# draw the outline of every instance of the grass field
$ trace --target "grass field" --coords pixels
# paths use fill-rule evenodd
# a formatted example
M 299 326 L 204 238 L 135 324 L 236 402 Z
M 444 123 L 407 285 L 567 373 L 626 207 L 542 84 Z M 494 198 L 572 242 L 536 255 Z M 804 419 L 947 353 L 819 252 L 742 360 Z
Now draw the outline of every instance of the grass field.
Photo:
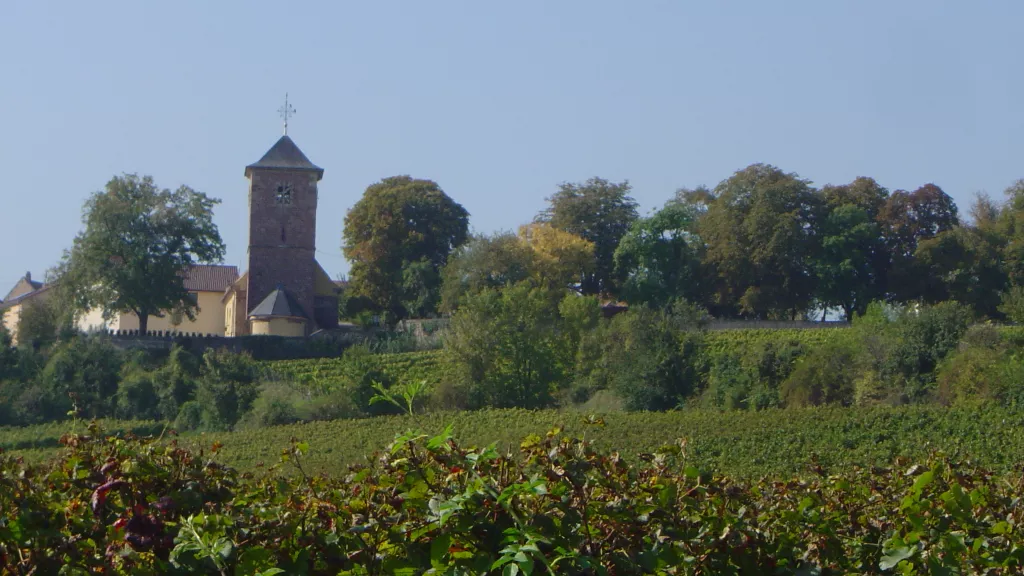
M 335 474 L 383 449 L 398 434 L 413 430 L 435 433 L 452 424 L 456 438 L 467 444 L 484 445 L 495 441 L 501 449 L 516 445 L 529 434 L 541 434 L 554 427 L 562 427 L 564 435 L 585 436 L 602 449 L 615 450 L 630 459 L 685 438 L 688 462 L 699 468 L 735 477 L 785 476 L 808 473 L 815 462 L 828 469 L 858 466 L 888 465 L 898 456 L 918 459 L 936 451 L 997 471 L 1007 471 L 1024 462 L 1024 412 L 982 407 L 965 408 L 905 407 L 897 408 L 841 408 L 731 412 L 688 411 L 659 413 L 615 413 L 602 416 L 604 426 L 584 424 L 585 415 L 577 412 L 504 410 L 432 414 L 416 417 L 391 417 L 298 424 L 250 431 L 182 435 L 182 441 L 202 446 L 222 442 L 219 460 L 246 471 L 277 463 L 281 450 L 288 447 L 292 437 L 308 443 L 311 449 L 306 462 L 311 469 Z M 0 430 L 0 448 L 38 461 L 56 453 L 59 436 L 72 428 L 70 423 Z M 158 434 L 163 427 L 157 422 L 104 422 L 107 432 L 121 433 Z

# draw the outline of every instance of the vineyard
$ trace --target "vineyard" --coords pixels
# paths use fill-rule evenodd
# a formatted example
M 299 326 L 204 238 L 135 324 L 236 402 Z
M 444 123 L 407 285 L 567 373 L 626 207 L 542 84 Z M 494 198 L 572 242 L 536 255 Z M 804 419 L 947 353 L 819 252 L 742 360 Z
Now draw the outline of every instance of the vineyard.
M 432 384 L 441 381 L 441 350 L 424 351 L 390 354 L 381 354 L 370 356 L 377 368 L 390 374 L 396 381 L 409 380 L 426 380 Z M 320 388 L 329 387 L 341 377 L 344 359 L 340 358 L 312 359 L 275 361 L 266 363 L 272 374 L 276 377 Z
M 768 343 L 795 342 L 810 348 L 815 347 L 841 337 L 847 332 L 841 328 L 821 329 L 750 329 L 717 331 L 707 332 L 704 353 L 709 356 L 742 352 L 747 349 L 762 346 Z M 373 355 L 373 359 L 378 368 L 389 374 L 396 381 L 426 380 L 430 384 L 437 384 L 444 379 L 441 349 L 406 353 Z M 313 359 L 272 361 L 266 364 L 272 374 L 279 378 L 320 388 L 329 387 L 341 378 L 344 359 L 338 358 Z
M 468 446 L 496 445 L 507 449 L 532 432 L 560 426 L 567 434 L 588 438 L 600 449 L 617 452 L 630 461 L 684 438 L 690 464 L 704 470 L 741 478 L 784 477 L 806 474 L 817 467 L 836 471 L 856 466 L 883 466 L 898 457 L 922 459 L 936 451 L 998 471 L 1008 471 L 1024 460 L 1024 412 L 990 407 L 947 408 L 919 406 L 892 408 L 827 408 L 772 410 L 753 412 L 683 411 L 662 413 L 613 413 L 602 416 L 603 426 L 587 425 L 588 414 L 570 411 L 488 410 L 305 423 L 234 432 L 181 434 L 183 444 L 208 445 L 215 441 L 222 444 L 219 460 L 243 470 L 256 470 L 276 461 L 280 448 L 296 437 L 310 446 L 305 462 L 310 471 L 340 474 L 408 429 L 435 431 L 451 426 L 455 438 Z M 54 456 L 59 437 L 70 429 L 69 423 L 0 430 L 0 448 L 39 461 Z M 102 426 L 111 431 L 129 431 L 139 434 L 159 434 L 164 427 L 152 422 L 105 421 Z
M 623 574 L 1015 574 L 1024 566 L 1020 475 L 994 475 L 974 464 L 932 456 L 912 463 L 899 458 L 886 467 L 851 468 L 835 475 L 819 469 L 809 479 L 744 482 L 702 472 L 691 463 L 689 443 L 666 446 L 635 463 L 554 429 L 545 436 L 530 434 L 507 450 L 501 447 L 466 448 L 446 433 L 436 436 L 406 435 L 363 465 L 334 476 L 313 475 L 308 468 L 308 442 L 287 443 L 266 474 L 243 475 L 222 464 L 219 444 L 206 444 L 203 452 L 186 449 L 175 442 L 106 438 L 96 426 L 86 436 L 70 435 L 61 459 L 38 468 L 0 454 L 0 572 L 15 574 L 366 574 Z

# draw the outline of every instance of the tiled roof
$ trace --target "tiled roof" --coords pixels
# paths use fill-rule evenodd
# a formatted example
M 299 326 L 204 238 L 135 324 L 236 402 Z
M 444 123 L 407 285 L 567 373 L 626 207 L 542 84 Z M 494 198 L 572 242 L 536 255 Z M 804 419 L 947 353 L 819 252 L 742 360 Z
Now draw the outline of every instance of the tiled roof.
M 246 167 L 245 175 L 249 176 L 251 170 L 255 168 L 270 169 L 303 170 L 316 171 L 319 179 L 323 176 L 323 169 L 313 164 L 287 135 L 283 135 L 275 144 L 259 161 Z
M 249 315 L 251 317 L 307 317 L 303 312 L 301 307 L 284 288 L 280 286 L 273 291 L 259 304 L 255 307 Z
M 213 265 L 194 265 L 185 270 L 184 287 L 190 291 L 224 292 L 238 277 L 238 270 L 237 266 Z

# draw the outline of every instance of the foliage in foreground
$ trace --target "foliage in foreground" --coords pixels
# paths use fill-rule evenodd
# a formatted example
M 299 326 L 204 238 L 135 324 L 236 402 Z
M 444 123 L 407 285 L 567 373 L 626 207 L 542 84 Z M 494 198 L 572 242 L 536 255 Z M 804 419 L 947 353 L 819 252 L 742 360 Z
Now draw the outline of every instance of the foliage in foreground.
M 88 436 L 67 435 L 65 454 L 50 467 L 32 467 L 10 457 L 0 458 L 0 564 L 10 573 L 85 574 L 89 573 L 326 574 L 442 573 L 665 574 L 920 573 L 1012 573 L 1024 564 L 1024 541 L 1019 528 L 1024 512 L 1017 502 L 1023 483 L 934 457 L 918 466 L 900 460 L 890 469 L 856 469 L 839 476 L 820 475 L 812 481 L 743 483 L 704 475 L 687 463 L 685 442 L 642 457 L 645 463 L 633 467 L 617 454 L 598 453 L 587 442 L 560 437 L 558 430 L 522 441 L 518 454 L 460 447 L 447 432 L 435 438 L 406 434 L 368 466 L 352 468 L 345 477 L 309 476 L 301 464 L 309 445 L 295 441 L 282 454 L 282 465 L 296 467 L 298 475 L 246 476 L 171 442 L 107 437 L 95 425 Z

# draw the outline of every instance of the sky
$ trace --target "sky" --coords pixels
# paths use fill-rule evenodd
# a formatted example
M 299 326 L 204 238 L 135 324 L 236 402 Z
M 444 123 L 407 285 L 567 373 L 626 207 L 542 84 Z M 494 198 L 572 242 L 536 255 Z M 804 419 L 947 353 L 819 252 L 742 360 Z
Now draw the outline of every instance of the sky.
M 343 218 L 368 185 L 388 176 L 404 174 L 433 180 L 471 213 L 471 228 L 479 234 L 512 229 L 533 219 L 559 184 L 598 176 L 615 181 L 628 180 L 644 214 L 660 206 L 680 187 L 713 186 L 750 163 L 770 163 L 820 185 L 846 183 L 863 174 L 893 190 L 937 183 L 966 210 L 976 191 L 996 196 L 1024 174 L 1024 51 L 1019 39 L 1024 2 L 852 1 L 521 0 L 514 2 L 453 1 L 200 2 L 10 2 L 0 15 L 0 294 L 29 270 L 37 278 L 56 263 L 81 228 L 81 204 L 116 174 L 150 174 L 161 187 L 189 186 L 221 200 L 214 217 L 228 248 L 225 262 L 245 267 L 247 234 L 247 185 L 243 167 L 259 159 L 281 135 L 280 109 L 286 92 L 297 111 L 288 133 L 312 161 L 325 169 L 319 195 L 316 257 L 335 278 L 349 269 L 340 250 Z

